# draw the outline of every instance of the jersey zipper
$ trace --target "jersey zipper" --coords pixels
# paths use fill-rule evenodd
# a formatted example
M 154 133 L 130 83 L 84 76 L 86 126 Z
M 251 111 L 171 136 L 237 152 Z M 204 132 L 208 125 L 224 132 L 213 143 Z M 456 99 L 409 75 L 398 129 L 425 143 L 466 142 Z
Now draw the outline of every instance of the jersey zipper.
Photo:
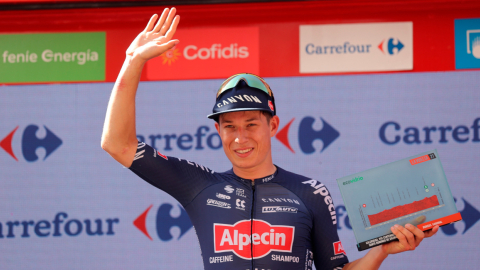
M 252 194 L 251 211 L 251 234 L 250 232 L 251 240 L 250 238 L 251 244 L 250 242 L 251 248 L 252 266 L 252 270 L 254 269 L 253 249 L 253 226 L 254 212 L 254 208 L 255 184 L 254 180 L 251 180 L 252 190 Z

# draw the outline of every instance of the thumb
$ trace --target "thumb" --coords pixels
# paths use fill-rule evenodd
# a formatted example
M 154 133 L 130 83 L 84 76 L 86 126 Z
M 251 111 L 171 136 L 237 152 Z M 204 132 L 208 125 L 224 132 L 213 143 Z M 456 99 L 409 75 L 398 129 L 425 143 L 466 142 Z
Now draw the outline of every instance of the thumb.
M 426 219 L 426 216 L 424 215 L 420 215 L 422 216 L 419 216 L 407 223 L 413 224 L 411 225 L 418 226 L 420 224 L 424 223 Z
M 171 41 L 162 44 L 158 44 L 160 48 L 161 47 L 164 51 L 166 51 L 173 49 L 177 44 L 179 44 L 180 41 L 178 40 L 169 40 Z

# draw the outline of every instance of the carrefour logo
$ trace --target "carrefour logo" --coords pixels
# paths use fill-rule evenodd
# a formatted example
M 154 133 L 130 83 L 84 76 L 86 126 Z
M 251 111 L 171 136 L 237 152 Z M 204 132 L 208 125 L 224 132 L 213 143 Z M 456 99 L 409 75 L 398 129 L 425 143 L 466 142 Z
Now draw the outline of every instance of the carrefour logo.
M 29 238 L 34 235 L 43 238 L 51 236 L 56 237 L 68 236 L 73 237 L 82 235 L 93 236 L 100 236 L 105 235 L 110 236 L 115 235 L 115 230 L 120 221 L 119 218 L 91 219 L 69 217 L 69 215 L 65 212 L 58 212 L 51 221 L 50 217 L 38 220 L 33 220 L 28 218 L 23 220 L 13 220 L 0 222 L 0 238 Z
M 180 134 L 177 133 L 167 132 L 151 134 L 146 136 L 142 134 L 137 134 L 138 141 L 149 142 L 150 146 L 160 151 L 170 151 L 178 148 L 179 149 L 184 151 L 209 149 L 216 150 L 222 148 L 222 143 L 219 135 L 213 128 L 212 130 L 207 126 L 199 126 L 194 133 L 185 132 Z
M 46 136 L 42 139 L 38 138 L 36 134 L 39 129 L 37 125 L 30 124 L 23 130 L 21 142 L 21 151 L 26 161 L 31 162 L 36 162 L 39 158 L 36 153 L 37 148 L 44 148 L 46 152 L 45 156 L 43 160 L 45 160 L 57 149 L 61 146 L 62 140 L 57 136 L 49 129 L 45 126 L 43 126 L 46 132 Z M 14 159 L 18 161 L 17 156 L 13 150 L 12 140 L 14 136 L 19 128 L 19 126 L 17 126 L 5 137 L 0 141 L 0 147 Z
M 323 142 L 323 145 L 319 152 L 322 152 L 338 138 L 340 134 L 337 130 L 321 117 L 320 120 L 322 124 L 322 128 L 319 131 L 313 128 L 314 122 L 319 121 L 314 118 L 315 117 L 307 116 L 300 120 L 298 128 L 298 144 L 302 152 L 306 154 L 312 154 L 316 152 L 316 150 L 313 145 L 314 141 L 319 140 Z M 289 138 L 289 133 L 292 123 L 296 120 L 293 118 L 277 133 L 276 138 L 286 147 L 293 153 L 296 151 L 292 148 Z
M 371 53 L 374 46 L 373 44 L 356 44 L 346 41 L 340 44 L 330 45 L 316 45 L 312 43 L 307 44 L 305 48 L 307 54 L 311 55 L 314 54 L 344 54 L 367 53 Z M 391 38 L 383 39 L 377 47 L 382 53 L 392 55 L 398 54 L 404 47 L 404 44 L 397 38 Z
M 423 127 L 411 126 L 410 125 L 403 127 L 399 122 L 391 121 L 386 122 L 379 127 L 379 137 L 382 142 L 388 145 L 395 145 L 401 142 L 408 144 L 426 144 L 434 142 L 443 143 L 447 143 L 453 140 L 458 143 L 465 143 L 469 141 L 476 142 L 480 142 L 480 116 L 473 121 L 472 126 L 463 124 L 457 125 L 440 125 L 430 124 Z
M 383 52 L 381 53 L 392 55 L 397 54 L 404 48 L 404 44 L 399 40 L 398 39 L 390 38 L 389 39 L 383 40 L 378 46 L 378 48 Z M 396 43 L 394 43 L 395 41 L 396 40 Z M 385 49 L 386 47 L 386 51 Z
M 409 70 L 413 69 L 413 22 L 397 22 L 393 23 L 366 23 L 342 24 L 300 25 L 300 73 L 318 73 L 351 72 L 389 71 L 398 70 Z
M 177 217 L 172 217 L 171 212 L 173 207 L 170 203 L 165 203 L 160 205 L 156 213 L 155 224 L 156 231 L 158 238 L 162 241 L 169 241 L 173 239 L 173 237 L 170 232 L 171 227 L 178 227 L 180 230 L 180 234 L 177 239 L 178 240 L 187 232 L 193 227 L 193 226 L 185 210 L 179 204 L 178 207 L 180 210 L 180 215 Z M 153 239 L 151 235 L 147 229 L 147 217 L 153 205 L 150 205 L 146 210 L 133 221 L 133 225 L 138 229 L 149 239 L 153 241 Z

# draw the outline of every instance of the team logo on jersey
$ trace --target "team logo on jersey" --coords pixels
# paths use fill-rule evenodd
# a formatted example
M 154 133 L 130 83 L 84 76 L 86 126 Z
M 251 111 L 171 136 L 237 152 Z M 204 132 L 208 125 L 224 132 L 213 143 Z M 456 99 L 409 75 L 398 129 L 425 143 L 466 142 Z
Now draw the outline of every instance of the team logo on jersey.
M 245 196 L 245 192 L 244 189 L 238 188 L 236 188 L 236 195 L 241 197 L 245 197 L 243 198 L 247 197 Z
M 234 192 L 234 188 L 230 185 L 226 185 L 224 189 L 226 192 L 230 194 Z
M 273 203 L 290 203 L 300 205 L 300 203 L 299 201 L 295 199 L 285 198 L 279 198 L 275 197 L 273 198 L 261 198 L 262 201 L 266 203 L 272 202 Z
M 162 154 L 158 151 L 154 151 L 154 156 L 155 158 L 158 153 L 158 157 L 159 156 L 165 159 L 166 160 L 168 160 L 168 157 L 167 156 Z
M 297 213 L 298 209 L 294 207 L 280 206 L 264 206 L 266 207 L 262 207 L 262 213 L 282 213 L 280 212 L 289 213 Z
M 269 100 L 268 103 L 269 108 L 273 111 L 274 111 L 274 107 L 272 101 Z
M 245 210 L 245 200 L 237 199 L 236 202 L 236 209 L 243 210 Z
M 141 150 L 140 149 L 144 148 L 146 144 L 142 142 L 138 142 L 137 148 L 137 152 L 135 154 L 133 161 L 140 159 L 144 157 L 145 149 Z
M 214 206 L 222 208 L 230 209 L 231 208 L 231 204 L 224 202 L 212 199 L 207 199 L 207 205 L 212 206 Z
M 214 249 L 215 253 L 228 252 L 232 252 L 239 257 L 246 260 L 262 258 L 267 255 L 272 251 L 283 252 L 287 252 L 291 253 L 293 245 L 295 226 L 272 225 L 266 221 L 253 219 L 255 220 L 242 220 L 232 225 L 224 224 L 214 223 Z M 250 234 L 253 227 L 255 233 Z
M 313 188 L 316 190 L 312 192 L 314 193 L 312 194 L 320 194 L 324 197 L 324 201 L 328 208 L 330 212 L 333 224 L 333 225 L 337 224 L 337 220 L 335 208 L 333 201 L 327 189 L 323 184 L 316 180 L 310 180 L 301 182 L 304 184 L 308 184 Z
M 216 193 L 216 197 L 220 199 L 229 200 L 231 197 L 227 195 L 219 193 Z
M 346 253 L 341 242 L 342 241 L 338 241 L 333 243 L 334 250 L 334 254 L 337 255 L 342 254 L 346 255 Z

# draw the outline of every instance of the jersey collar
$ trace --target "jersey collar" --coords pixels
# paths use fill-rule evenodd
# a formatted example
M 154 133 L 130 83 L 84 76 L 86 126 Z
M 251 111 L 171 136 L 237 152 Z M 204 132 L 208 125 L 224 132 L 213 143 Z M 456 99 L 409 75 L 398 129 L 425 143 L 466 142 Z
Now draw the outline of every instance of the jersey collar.
M 254 184 L 256 185 L 258 184 L 262 184 L 272 182 L 274 182 L 276 177 L 277 177 L 278 173 L 281 169 L 281 168 L 276 165 L 273 165 L 277 168 L 276 170 L 273 174 L 253 180 Z M 233 168 L 226 172 L 233 174 L 231 175 L 233 175 L 238 179 L 242 181 L 247 183 L 251 183 L 252 181 L 251 179 L 245 179 L 238 176 L 234 173 Z

